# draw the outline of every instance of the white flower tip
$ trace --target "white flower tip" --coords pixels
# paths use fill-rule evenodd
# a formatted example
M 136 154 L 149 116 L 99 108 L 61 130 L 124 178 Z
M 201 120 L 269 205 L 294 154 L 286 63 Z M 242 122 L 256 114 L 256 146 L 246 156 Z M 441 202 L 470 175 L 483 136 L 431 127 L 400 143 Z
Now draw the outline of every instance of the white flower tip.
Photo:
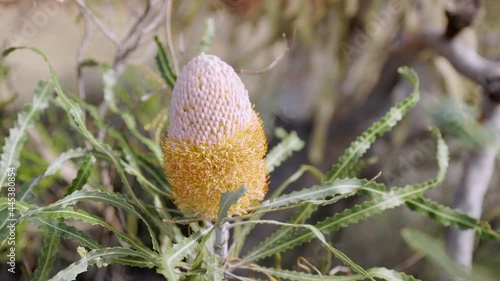
M 182 70 L 178 77 L 172 94 L 170 127 L 168 136 L 177 139 L 190 141 L 197 144 L 204 143 L 213 144 L 233 135 L 236 131 L 245 128 L 255 114 L 249 101 L 248 92 L 241 80 L 232 67 L 216 56 L 202 53 L 190 61 Z

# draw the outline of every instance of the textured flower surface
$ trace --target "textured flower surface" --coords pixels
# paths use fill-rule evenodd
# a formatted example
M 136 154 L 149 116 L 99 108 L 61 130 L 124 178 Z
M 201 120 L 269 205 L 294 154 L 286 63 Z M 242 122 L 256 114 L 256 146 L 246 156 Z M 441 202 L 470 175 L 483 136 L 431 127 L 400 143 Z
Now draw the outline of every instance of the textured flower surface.
M 228 215 L 242 215 L 249 206 L 262 201 L 267 191 L 268 179 L 264 157 L 267 150 L 267 143 L 261 118 L 252 108 L 246 88 L 232 67 L 215 56 L 202 54 L 190 61 L 183 69 L 178 77 L 172 95 L 170 113 L 170 128 L 162 144 L 164 155 L 164 169 L 171 185 L 172 197 L 177 207 L 188 216 L 197 216 L 204 219 L 216 219 L 220 200 L 222 193 L 235 190 L 244 185 L 248 186 L 246 193 L 230 209 Z

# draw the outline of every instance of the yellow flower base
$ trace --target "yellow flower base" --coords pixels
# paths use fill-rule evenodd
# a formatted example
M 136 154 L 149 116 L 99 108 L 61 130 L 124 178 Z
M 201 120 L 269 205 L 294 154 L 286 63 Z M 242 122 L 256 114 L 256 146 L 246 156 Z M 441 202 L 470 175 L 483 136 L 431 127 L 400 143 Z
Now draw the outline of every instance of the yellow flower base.
M 245 214 L 249 206 L 256 204 L 263 200 L 268 188 L 268 179 L 267 170 L 264 158 L 267 150 L 267 143 L 261 119 L 253 111 L 253 116 L 246 129 L 236 131 L 233 135 L 214 144 L 195 144 L 188 140 L 182 140 L 166 137 L 162 144 L 164 155 L 164 170 L 170 182 L 173 201 L 186 216 L 213 220 L 217 218 L 220 198 L 222 193 L 235 190 L 244 185 L 248 186 L 245 196 L 241 197 L 238 202 L 229 209 L 228 216 Z

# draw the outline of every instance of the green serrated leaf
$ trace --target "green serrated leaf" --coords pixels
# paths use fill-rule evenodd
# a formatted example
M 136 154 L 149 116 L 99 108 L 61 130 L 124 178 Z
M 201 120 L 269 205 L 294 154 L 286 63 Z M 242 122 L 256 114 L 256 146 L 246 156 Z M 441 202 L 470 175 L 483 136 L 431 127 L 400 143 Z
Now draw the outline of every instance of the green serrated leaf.
M 244 196 L 248 188 L 248 186 L 244 185 L 234 191 L 230 191 L 224 192 L 221 196 L 221 198 L 219 204 L 218 214 L 218 218 L 215 224 L 216 228 L 222 224 L 223 220 L 227 218 L 229 209 L 232 205 L 236 204 L 241 197 Z
M 127 212 L 135 214 L 142 218 L 142 216 L 135 210 L 133 206 L 126 201 L 123 197 L 115 193 L 111 193 L 99 190 L 92 191 L 86 190 L 80 190 L 76 191 L 53 203 L 48 205 L 29 212 L 24 215 L 30 216 L 39 211 L 50 210 L 72 206 L 78 202 L 83 201 L 89 201 L 102 202 L 122 209 Z
M 361 267 L 355 263 L 348 257 L 345 254 L 331 246 L 326 240 L 324 236 L 318 228 L 312 225 L 308 224 L 295 224 L 285 223 L 277 221 L 271 220 L 254 220 L 245 222 L 247 223 L 258 224 L 263 224 L 263 223 L 295 228 L 303 228 L 314 237 L 316 238 L 326 247 L 339 259 L 346 265 L 350 266 L 353 270 L 359 273 L 364 276 L 364 277 L 374 281 L 371 275 L 368 273 Z M 243 260 L 245 263 L 249 261 L 248 256 L 246 256 Z
M 8 167 L 13 167 L 16 169 L 20 166 L 19 159 L 19 154 L 26 140 L 26 129 L 30 127 L 39 117 L 46 107 L 47 109 L 51 95 L 51 83 L 40 81 L 34 92 L 34 96 L 32 102 L 24 107 L 24 108 L 18 115 L 13 127 L 9 131 L 9 135 L 5 140 L 0 157 L 0 192 L 7 182 Z M 6 49 L 3 53 L 10 53 Z
M 48 166 L 43 175 L 43 177 L 47 177 L 53 175 L 60 169 L 64 162 L 71 159 L 78 158 L 86 156 L 89 152 L 87 149 L 79 148 L 75 148 L 77 149 L 71 149 L 62 153 Z
M 138 131 L 137 126 L 136 118 L 127 110 L 119 109 L 117 103 L 115 95 L 116 87 L 116 79 L 115 74 L 112 68 L 105 66 L 103 70 L 104 98 L 109 109 L 120 116 L 131 133 L 153 152 L 158 162 L 161 163 L 162 159 L 162 155 L 160 147 L 149 138 L 145 137 Z
M 409 97 L 392 107 L 385 116 L 375 123 L 351 144 L 327 174 L 325 181 L 330 181 L 339 178 L 346 177 L 360 158 L 370 147 L 373 142 L 379 137 L 388 131 L 396 125 L 410 109 L 416 105 L 419 99 L 419 84 L 418 77 L 414 71 L 406 67 L 398 69 L 400 73 L 413 84 L 414 90 Z
M 341 212 L 316 224 L 317 228 L 324 233 L 328 233 L 358 222 L 372 216 L 380 213 L 385 210 L 399 206 L 405 203 L 405 200 L 416 198 L 422 193 L 422 190 L 426 189 L 434 182 L 429 182 L 421 185 L 415 185 L 400 189 L 390 191 L 376 197 L 371 200 Z M 245 256 L 245 260 L 257 260 L 294 247 L 311 240 L 316 237 L 308 231 L 301 231 L 286 239 L 282 239 L 267 248 L 255 253 L 253 256 Z
M 118 230 L 102 220 L 102 219 L 96 216 L 90 214 L 82 210 L 78 210 L 76 211 L 70 208 L 54 210 L 45 210 L 37 212 L 33 215 L 39 218 L 62 218 L 66 219 L 69 218 L 83 221 L 90 224 L 95 225 L 100 225 L 104 227 L 114 233 L 120 240 L 129 245 L 134 249 L 141 253 L 143 258 L 149 261 L 153 262 L 157 262 L 158 255 L 145 246 L 141 243 L 131 238 L 126 234 Z
M 373 268 L 368 270 L 368 271 L 372 276 L 386 280 L 391 281 L 419 281 L 421 280 L 415 278 L 415 277 L 402 273 L 392 270 L 385 268 Z
M 113 258 L 111 259 L 111 263 L 116 263 L 129 266 L 145 268 L 153 268 L 157 265 L 153 263 L 142 258 L 143 257 L 129 257 L 117 258 Z
M 206 273 L 202 276 L 206 279 L 204 280 L 213 281 L 220 281 L 224 280 L 224 270 L 221 268 L 220 263 L 220 256 L 216 255 L 211 255 L 205 259 L 206 265 Z
M 410 200 L 405 204 L 412 210 L 429 217 L 445 226 L 451 226 L 460 229 L 474 229 L 477 235 L 482 238 L 500 240 L 500 232 L 492 230 L 490 225 L 486 222 L 473 218 L 462 212 L 440 204 L 429 199 L 421 198 Z
M 305 188 L 279 197 L 268 201 L 265 201 L 255 207 L 254 212 L 268 212 L 273 210 L 277 210 L 285 208 L 292 208 L 305 203 L 311 203 L 319 205 L 331 203 L 335 202 L 341 199 L 355 194 L 359 190 L 365 187 L 372 186 L 376 188 L 379 184 L 363 179 L 357 179 L 345 179 L 328 182 L 308 188 Z
M 29 220 L 36 225 L 41 229 L 51 234 L 56 234 L 63 238 L 72 240 L 78 243 L 83 246 L 93 250 L 93 249 L 97 249 L 102 248 L 97 241 L 84 232 L 79 230 L 78 229 L 63 222 L 59 222 L 58 224 L 54 224 L 50 221 L 37 218 L 33 218 Z
M 139 252 L 129 249 L 118 247 L 112 248 L 105 248 L 101 249 L 93 250 L 89 252 L 83 257 L 78 261 L 73 263 L 69 266 L 59 272 L 53 277 L 48 281 L 68 281 L 75 280 L 78 275 L 86 271 L 90 265 L 99 264 L 106 266 L 115 260 L 126 257 L 134 257 L 141 258 L 141 254 Z
M 300 200 L 304 199 L 303 203 L 307 204 L 297 210 L 295 214 L 290 218 L 289 223 L 301 224 L 311 216 L 313 212 L 317 210 L 317 205 L 323 204 L 326 202 L 331 203 L 332 199 L 324 201 L 317 201 L 332 196 L 336 200 L 351 195 L 356 191 L 364 189 L 377 190 L 381 191 L 384 190 L 384 185 L 364 179 L 345 179 L 322 184 L 306 190 L 312 191 L 311 194 L 306 193 L 300 196 Z M 288 227 L 282 227 L 269 236 L 252 250 L 248 252 L 246 257 L 252 259 L 252 256 L 256 255 L 276 242 L 290 236 L 295 231 Z M 337 187 L 346 192 L 340 193 Z M 324 194 L 319 194 L 321 190 L 326 191 Z M 289 194 L 292 195 L 296 194 L 296 192 Z M 341 193 L 341 196 L 335 196 Z M 298 193 L 302 193 L 301 189 Z
M 88 179 L 94 167 L 96 162 L 96 158 L 93 155 L 89 154 L 84 161 L 78 170 L 76 178 L 73 180 L 68 188 L 66 195 L 68 195 L 74 193 L 74 192 L 79 190 L 84 186 Z
M 156 43 L 158 50 L 158 52 L 155 58 L 157 66 L 159 70 L 162 77 L 170 88 L 173 89 L 177 78 L 174 70 L 171 63 L 164 46 L 163 45 L 159 40 L 157 36 L 155 36 L 154 39 Z
M 21 215 L 29 210 L 38 207 L 35 205 L 30 205 L 23 201 L 15 201 L 15 209 L 12 217 L 9 208 L 12 205 L 8 204 L 13 202 L 8 200 L 8 198 L 4 197 L 0 197 L 0 246 L 7 237 L 8 237 L 10 229 L 8 226 L 12 223 L 17 223 L 17 218 Z
M 137 130 L 137 126 L 135 117 L 129 112 L 127 111 L 122 111 L 118 114 L 121 116 L 130 132 L 138 139 L 147 147 L 152 151 L 155 156 L 158 163 L 162 163 L 163 158 L 160 146 L 155 143 L 154 141 L 149 138 L 145 137 Z
M 116 168 L 118 175 L 122 181 L 127 194 L 131 197 L 135 205 L 151 219 L 159 228 L 163 228 L 164 223 L 151 213 L 144 204 L 135 194 L 126 176 L 123 168 L 120 164 L 118 154 L 107 144 L 101 142 L 86 128 L 85 124 L 83 111 L 77 103 L 76 103 L 65 94 L 56 76 L 55 71 L 45 55 L 38 48 L 19 47 L 11 48 L 4 51 L 4 56 L 15 50 L 28 49 L 40 56 L 44 59 L 48 66 L 52 81 L 54 84 L 58 98 L 57 99 L 58 104 L 67 112 L 70 117 L 71 123 L 80 134 L 88 140 L 97 151 L 108 157 Z M 146 225 L 153 241 L 152 243 L 155 250 L 159 250 L 159 244 L 156 238 L 156 236 L 147 220 L 143 219 L 143 221 Z
M 293 152 L 299 151 L 304 147 L 305 143 L 300 139 L 294 130 L 285 136 L 283 136 L 283 140 L 269 151 L 266 156 L 266 162 L 269 173 L 273 172 L 276 167 L 280 166 L 282 162 L 292 155 Z
M 137 154 L 124 139 L 121 135 L 116 136 L 119 140 L 125 157 L 128 162 L 121 160 L 121 164 L 126 172 L 136 177 L 141 186 L 149 195 L 158 206 L 157 201 L 160 195 L 170 199 L 170 195 L 168 192 L 168 183 L 166 180 L 162 170 L 158 171 L 159 168 L 148 159 L 144 159 L 145 157 Z M 182 237 L 179 227 L 175 224 L 163 223 L 160 228 L 162 234 L 164 234 L 174 239 L 174 241 L 179 241 Z M 159 216 L 157 217 L 164 219 L 172 219 L 171 215 L 168 213 L 164 207 L 158 208 L 155 209 Z M 165 201 L 163 197 L 162 197 L 161 201 Z M 155 182 L 150 181 L 155 179 Z
M 329 233 L 372 216 L 380 213 L 385 210 L 399 206 L 410 200 L 417 198 L 423 195 L 426 190 L 439 184 L 443 181 L 448 167 L 448 147 L 437 130 L 432 130 L 433 134 L 437 137 L 437 160 L 439 169 L 436 178 L 421 184 L 411 185 L 398 189 L 394 188 L 386 192 L 376 189 L 372 189 L 377 195 L 370 200 L 354 207 L 343 211 L 316 224 L 315 227 L 323 233 Z M 244 259 L 247 261 L 254 261 L 297 246 L 311 240 L 315 237 L 311 232 L 303 230 L 290 236 L 280 240 L 266 248 L 262 248 L 257 252 L 252 250 L 252 256 L 246 255 Z
M 245 259 L 251 260 L 263 250 L 268 248 L 277 242 L 281 240 L 285 240 L 287 237 L 291 237 L 292 233 L 294 233 L 295 229 L 291 227 L 281 227 L 276 231 L 272 233 L 272 234 L 262 241 L 250 251 L 246 254 Z M 318 209 L 317 205 L 308 203 L 302 206 L 295 212 L 289 220 L 288 223 L 297 225 L 302 224 Z
M 60 241 L 59 236 L 56 230 L 55 232 L 51 233 L 45 237 L 41 253 L 41 257 L 37 260 L 39 261 L 37 268 L 35 270 L 32 280 L 35 281 L 40 281 L 47 280 L 49 276 L 51 270 L 54 264 L 55 260 L 58 255 L 58 250 Z M 55 221 L 50 222 L 57 227 L 58 222 L 54 220 Z
M 272 200 L 278 197 L 289 185 L 297 180 L 307 171 L 320 180 L 321 180 L 325 177 L 314 167 L 309 165 L 302 165 L 299 169 L 287 179 L 269 196 L 269 200 Z M 247 225 L 235 227 L 234 234 L 236 238 L 231 246 L 229 250 L 229 255 L 238 257 L 243 245 L 244 245 L 246 238 L 251 231 L 255 226 L 255 224 L 247 224 Z M 251 219 L 256 220 L 260 219 L 265 213 L 261 212 L 253 215 Z M 283 138 L 287 136 L 287 133 L 282 128 L 281 130 L 282 132 L 277 134 L 281 135 Z M 289 228 L 284 228 L 283 231 L 288 232 L 292 230 Z M 275 132 L 281 132 L 278 128 Z
M 242 267 L 245 269 L 270 275 L 288 280 L 307 281 L 359 281 L 367 279 L 365 276 L 358 274 L 354 274 L 346 276 L 340 276 L 316 275 L 302 272 L 286 270 L 282 269 L 261 267 Z M 385 280 L 396 281 L 419 281 L 419 280 L 411 276 L 391 270 L 384 268 L 372 268 L 367 270 L 368 273 L 375 277 L 380 278 Z
M 42 214 L 44 214 L 54 209 L 56 214 L 58 209 L 63 209 L 69 206 L 71 206 L 81 201 L 89 201 L 102 202 L 122 209 L 128 213 L 134 214 L 144 221 L 144 217 L 136 211 L 133 206 L 128 203 L 124 198 L 117 195 L 102 191 L 97 191 L 79 190 L 47 206 L 41 207 L 30 211 L 25 213 L 20 219 L 21 220 L 31 216 L 36 216 L 38 217 Z M 151 236 L 153 244 L 157 237 Z M 153 233 L 152 229 L 149 233 Z M 106 224 L 105 227 L 110 226 Z M 119 233 L 118 236 L 122 233 Z
M 401 75 L 413 85 L 416 90 L 418 90 L 419 85 L 419 81 L 417 73 L 412 69 L 406 66 L 403 66 L 398 68 L 398 73 Z
M 191 254 L 196 249 L 198 244 L 198 240 L 211 230 L 211 228 L 198 232 L 190 236 L 191 237 L 186 237 L 178 243 L 175 244 L 163 254 L 162 253 L 163 262 L 161 270 L 163 275 L 169 280 L 179 280 L 179 272 L 177 269 L 181 261 L 186 257 Z
M 168 198 L 170 197 L 170 194 L 163 190 L 158 187 L 146 178 L 141 171 L 138 166 L 136 162 L 131 162 L 134 164 L 130 164 L 125 161 L 122 160 L 121 163 L 123 165 L 125 172 L 136 177 L 136 179 L 140 182 L 142 187 L 150 190 L 152 194 L 160 194 Z

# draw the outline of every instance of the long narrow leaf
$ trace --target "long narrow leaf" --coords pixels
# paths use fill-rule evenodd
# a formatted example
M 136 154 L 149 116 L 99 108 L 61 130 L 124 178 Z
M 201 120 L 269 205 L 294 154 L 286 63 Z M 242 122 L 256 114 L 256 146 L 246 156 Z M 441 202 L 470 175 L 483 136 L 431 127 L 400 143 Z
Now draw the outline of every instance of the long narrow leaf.
M 367 279 L 365 276 L 359 274 L 355 274 L 347 276 L 331 276 L 325 275 L 321 276 L 302 272 L 286 270 L 282 269 L 261 267 L 253 266 L 255 267 L 246 267 L 245 265 L 244 269 L 250 270 L 281 278 L 288 280 L 305 281 L 359 281 Z M 366 270 L 369 274 L 375 277 L 380 278 L 391 281 L 419 281 L 419 280 L 411 276 L 398 272 L 384 268 L 373 268 Z
M 224 280 L 224 271 L 220 264 L 220 256 L 216 255 L 214 255 L 206 258 L 205 262 L 206 262 L 207 271 L 205 275 L 204 273 L 205 280 L 210 281 L 220 281 Z
M 111 262 L 116 259 L 127 257 L 141 257 L 140 253 L 131 249 L 129 249 L 118 247 L 108 248 L 93 250 L 85 254 L 79 261 L 75 262 L 66 268 L 61 271 L 48 281 L 68 281 L 75 280 L 78 275 L 88 270 L 88 266 L 96 264 L 102 266 L 107 266 Z
M 47 232 L 52 234 L 56 234 L 63 238 L 72 240 L 78 243 L 82 246 L 86 247 L 92 250 L 101 248 L 97 241 L 84 232 L 79 230 L 78 229 L 63 222 L 60 222 L 57 224 L 52 223 L 52 221 L 46 220 L 39 218 L 33 218 L 29 220 L 36 225 L 41 229 Z
M 83 111 L 76 103 L 65 94 L 56 76 L 55 71 L 45 55 L 38 48 L 17 47 L 6 49 L 3 53 L 3 57 L 16 50 L 25 49 L 29 49 L 44 59 L 48 66 L 51 78 L 54 84 L 60 105 L 68 114 L 71 117 L 72 123 L 79 132 L 83 136 L 92 144 L 97 151 L 102 153 L 110 159 L 116 168 L 118 174 L 123 183 L 128 195 L 132 197 L 134 204 L 144 212 L 151 220 L 155 222 L 158 227 L 163 228 L 164 223 L 151 213 L 139 199 L 135 194 L 130 184 L 120 163 L 117 153 L 107 144 L 105 144 L 100 141 L 86 128 L 83 116 Z M 145 223 L 152 238 L 153 248 L 158 251 L 159 248 L 159 244 L 155 234 L 147 220 L 143 219 L 144 224 Z
M 16 169 L 20 166 L 19 159 L 20 152 L 26 140 L 26 129 L 32 125 L 40 116 L 44 109 L 48 107 L 48 103 L 51 97 L 51 83 L 40 81 L 37 88 L 35 90 L 33 100 L 30 104 L 26 105 L 22 111 L 18 115 L 13 127 L 9 131 L 9 135 L 5 140 L 0 157 L 0 192 L 7 182 L 8 168 L 12 167 Z
M 85 190 L 80 190 L 74 192 L 63 198 L 53 203 L 48 205 L 29 212 L 24 215 L 29 216 L 37 212 L 47 210 L 52 210 L 60 208 L 65 208 L 68 206 L 72 206 L 77 203 L 83 201 L 89 201 L 102 202 L 115 207 L 120 208 L 129 213 L 132 213 L 141 218 L 143 217 L 136 211 L 132 205 L 128 203 L 125 199 L 117 194 L 107 192 L 98 190 L 93 191 Z
M 233 234 L 235 238 L 228 252 L 230 257 L 232 256 L 239 257 L 242 248 L 245 243 L 246 238 L 252 230 L 256 225 L 254 224 L 246 224 L 248 225 L 238 226 L 234 228 Z M 292 183 L 299 179 L 305 172 L 309 172 L 312 174 L 321 174 L 316 168 L 308 165 L 301 165 L 301 167 L 280 185 L 268 198 L 272 200 L 276 198 Z M 310 211 L 306 211 L 298 216 L 304 219 L 296 223 L 302 224 L 308 217 L 304 217 L 305 214 L 311 215 L 313 211 L 312 208 Z M 256 220 L 260 219 L 265 213 L 261 212 L 262 213 L 253 214 L 251 219 Z M 306 208 L 309 210 L 311 206 L 317 207 L 316 205 L 310 204 L 303 205 L 299 208 Z M 283 232 L 288 232 L 292 229 L 283 227 Z M 321 175 L 316 175 L 320 180 L 324 177 Z M 293 224 L 293 220 L 288 222 Z M 270 239 L 272 237 L 267 237 Z
M 416 105 L 419 99 L 419 81 L 415 71 L 406 67 L 399 68 L 399 71 L 405 78 L 413 84 L 414 90 L 409 97 L 391 108 L 385 116 L 375 123 L 351 144 L 328 173 L 325 180 L 330 181 L 334 179 L 341 178 L 348 176 L 349 172 L 362 155 L 367 151 L 375 140 L 396 125 L 410 109 Z
M 261 242 L 250 251 L 246 254 L 245 259 L 252 259 L 262 251 L 262 249 L 266 249 L 270 247 L 279 241 L 285 240 L 286 238 L 290 236 L 297 230 L 291 227 L 282 226 L 278 230 L 274 232 L 268 237 Z M 310 203 L 302 206 L 294 213 L 288 222 L 289 224 L 293 224 L 297 225 L 302 224 L 310 217 L 312 213 L 318 209 L 317 205 Z
M 244 185 L 234 191 L 230 191 L 224 192 L 221 196 L 218 212 L 218 218 L 215 224 L 215 227 L 219 227 L 226 218 L 227 218 L 229 209 L 232 205 L 236 204 L 241 197 L 244 196 L 248 188 L 246 185 Z
M 29 210 L 38 207 L 35 205 L 30 205 L 23 201 L 15 201 L 15 211 L 17 212 L 12 213 L 8 208 L 12 206 L 8 203 L 12 203 L 12 201 L 8 201 L 8 198 L 4 197 L 0 197 L 0 246 L 7 237 L 8 237 L 10 229 L 8 226 L 13 223 L 13 224 L 17 224 L 17 218 L 21 215 Z
M 209 228 L 202 231 L 196 233 L 190 236 L 191 237 L 186 237 L 181 241 L 168 250 L 162 255 L 163 259 L 162 268 L 161 270 L 164 276 L 169 280 L 179 280 L 179 275 L 180 275 L 178 270 L 179 264 L 185 257 L 192 253 L 194 249 L 198 246 L 198 240 L 210 232 L 212 228 Z
M 163 45 L 159 40 L 157 36 L 155 36 L 154 38 L 156 45 L 157 43 L 158 52 L 155 58 L 156 59 L 156 63 L 162 77 L 170 88 L 173 89 L 177 78 L 174 70 L 171 63 L 164 46 Z
M 323 204 L 330 200 L 343 198 L 354 194 L 359 190 L 366 187 L 378 188 L 380 185 L 364 179 L 343 179 L 324 183 L 310 188 L 306 188 L 287 194 L 281 196 L 272 200 L 263 202 L 254 208 L 255 212 L 266 212 L 286 207 L 290 208 L 305 203 Z
M 140 141 L 153 152 L 158 162 L 161 162 L 162 156 L 160 146 L 155 143 L 149 138 L 143 136 L 137 129 L 137 125 L 136 120 L 132 114 L 128 110 L 119 109 L 117 104 L 115 95 L 116 81 L 115 74 L 112 68 L 105 67 L 103 71 L 104 97 L 107 105 L 110 110 L 120 116 L 131 133 Z
M 154 263 L 157 256 L 157 254 L 146 247 L 141 243 L 133 239 L 124 233 L 118 230 L 102 220 L 102 219 L 96 216 L 90 214 L 82 210 L 78 210 L 76 211 L 70 208 L 65 209 L 53 210 L 46 210 L 37 212 L 35 216 L 39 218 L 65 218 L 63 219 L 69 218 L 83 221 L 90 224 L 95 225 L 100 225 L 104 227 L 112 232 L 122 241 L 137 251 L 142 254 L 142 257 Z
M 305 143 L 300 139 L 295 131 L 293 131 L 288 134 L 285 133 L 285 135 L 281 142 L 269 151 L 266 156 L 266 161 L 268 172 L 273 172 L 275 168 L 279 166 L 285 160 L 290 157 L 293 152 L 300 151 L 304 147 Z
M 323 233 L 329 233 L 380 213 L 385 210 L 399 206 L 410 200 L 420 197 L 430 188 L 440 184 L 444 179 L 448 165 L 448 147 L 437 130 L 434 133 L 438 139 L 437 152 L 437 158 L 439 170 L 435 179 L 421 184 L 409 185 L 403 188 L 393 189 L 387 192 L 377 191 L 377 196 L 370 200 L 354 207 L 343 211 L 316 224 L 315 227 Z M 282 239 L 271 245 L 265 245 L 266 247 L 256 248 L 244 257 L 244 261 L 254 261 L 297 246 L 315 238 L 314 234 L 308 231 L 300 231 L 285 239 Z
M 275 202 L 274 200 L 269 203 L 271 207 L 280 204 L 289 200 L 298 201 L 293 204 L 289 205 L 289 207 L 295 207 L 300 204 L 306 206 L 301 206 L 295 214 L 291 218 L 289 223 L 296 224 L 301 224 L 310 217 L 313 212 L 317 210 L 318 205 L 326 204 L 332 203 L 348 196 L 355 194 L 358 190 L 369 187 L 371 189 L 379 190 L 382 185 L 374 182 L 363 179 L 348 179 L 344 180 L 340 180 L 322 184 L 322 185 L 307 189 L 303 189 L 299 191 L 279 197 L 278 199 L 283 198 Z M 282 227 L 274 232 L 251 251 L 247 253 L 247 257 L 254 255 L 278 241 L 290 236 L 294 229 L 287 227 Z M 266 211 L 268 210 L 268 203 L 264 202 L 263 206 Z M 256 211 L 257 212 L 261 211 L 259 207 Z M 327 200 L 324 199 L 327 197 L 332 197 Z M 271 210 L 277 208 L 269 208 Z
M 78 170 L 76 178 L 72 181 L 67 191 L 67 195 L 79 190 L 85 185 L 95 165 L 96 161 L 95 157 L 93 155 L 89 154 L 84 161 Z
M 43 175 L 45 177 L 50 176 L 54 174 L 60 169 L 64 162 L 71 159 L 83 157 L 87 155 L 89 153 L 87 149 L 79 148 L 75 148 L 77 149 L 71 149 L 62 153 L 52 162 L 50 164 L 45 171 Z
M 353 268 L 353 270 L 359 273 L 365 277 L 374 281 L 371 275 L 367 273 L 364 269 L 355 263 L 348 257 L 345 254 L 331 246 L 326 240 L 324 236 L 319 229 L 312 225 L 308 224 L 295 224 L 285 223 L 277 221 L 271 220 L 258 220 L 254 221 L 248 221 L 244 223 L 261 224 L 272 224 L 276 225 L 289 227 L 294 228 L 305 228 L 312 236 L 316 238 L 325 246 L 339 259 L 345 264 Z M 245 262 L 249 259 L 245 259 L 243 261 Z
M 429 217 L 446 226 L 450 226 L 461 229 L 474 229 L 477 235 L 482 238 L 500 240 L 500 232 L 492 230 L 490 225 L 487 223 L 471 217 L 464 213 L 440 204 L 429 199 L 422 198 L 418 198 L 409 201 L 406 203 L 409 208 L 421 214 Z
M 48 279 L 51 270 L 53 266 L 56 259 L 60 241 L 58 232 L 54 232 L 47 235 L 44 240 L 43 244 L 41 257 L 38 259 L 39 263 L 34 273 L 32 280 L 35 281 L 43 281 Z M 55 225 L 57 225 L 56 221 L 51 222 Z

